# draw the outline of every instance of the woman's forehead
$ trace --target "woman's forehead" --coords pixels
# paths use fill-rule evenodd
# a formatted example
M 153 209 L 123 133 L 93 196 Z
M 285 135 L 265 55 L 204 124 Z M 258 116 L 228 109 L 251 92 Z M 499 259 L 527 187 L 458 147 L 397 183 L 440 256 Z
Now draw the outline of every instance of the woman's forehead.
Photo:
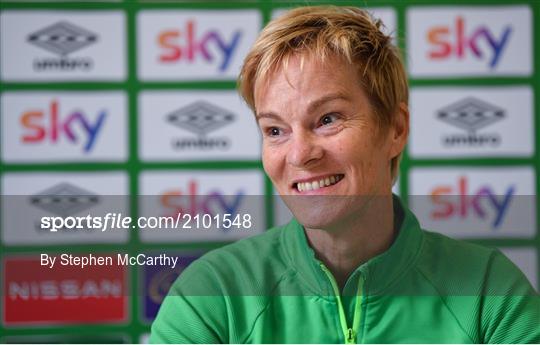
M 263 111 L 264 107 L 277 103 L 288 98 L 301 97 L 307 101 L 324 97 L 329 94 L 340 94 L 346 97 L 362 91 L 360 86 L 357 69 L 344 59 L 337 57 L 329 57 L 324 60 L 313 56 L 305 55 L 298 55 L 289 57 L 286 63 L 281 64 L 256 82 L 254 86 L 254 98 L 257 111 Z
M 254 85 L 254 91 L 255 101 L 275 92 L 282 92 L 279 90 L 289 89 L 293 91 L 305 93 L 310 93 L 322 90 L 311 89 L 318 86 L 329 88 L 334 88 L 336 93 L 338 91 L 344 92 L 355 85 L 359 85 L 357 69 L 344 59 L 337 57 L 328 57 L 324 59 L 310 55 L 302 54 L 300 55 L 293 55 L 285 59 L 271 70 L 264 75 L 257 79 Z

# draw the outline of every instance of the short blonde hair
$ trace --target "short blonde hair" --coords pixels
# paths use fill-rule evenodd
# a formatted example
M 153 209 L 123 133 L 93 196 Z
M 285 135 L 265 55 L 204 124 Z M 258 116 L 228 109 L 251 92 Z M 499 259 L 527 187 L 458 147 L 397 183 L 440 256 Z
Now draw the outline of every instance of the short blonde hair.
M 401 103 L 408 104 L 408 88 L 406 72 L 397 47 L 392 44 L 391 37 L 381 32 L 382 22 L 373 18 L 367 11 L 353 7 L 321 6 L 307 6 L 291 10 L 271 22 L 264 28 L 245 60 L 238 81 L 239 92 L 252 110 L 256 112 L 254 97 L 255 92 L 254 88 L 257 81 L 264 80 L 281 66 L 285 65 L 293 54 L 306 53 L 324 61 L 329 55 L 342 57 L 348 62 L 357 66 L 359 73 L 359 80 L 369 99 L 376 116 L 375 120 L 382 134 L 391 126 Z M 391 161 L 391 179 L 396 180 L 399 167 L 400 154 Z

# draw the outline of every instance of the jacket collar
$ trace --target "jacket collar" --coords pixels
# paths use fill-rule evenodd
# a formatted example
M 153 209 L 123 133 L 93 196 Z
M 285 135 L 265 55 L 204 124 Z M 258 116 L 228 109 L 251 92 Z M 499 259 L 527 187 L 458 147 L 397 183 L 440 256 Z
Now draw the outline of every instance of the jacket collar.
M 371 259 L 357 268 L 348 279 L 343 291 L 344 296 L 355 294 L 360 274 L 364 281 L 364 285 L 368 290 L 368 294 L 380 294 L 398 280 L 408 269 L 412 267 L 420 251 L 423 239 L 423 233 L 416 218 L 409 209 L 404 206 L 399 198 L 394 195 L 393 199 L 395 224 L 399 227 L 397 236 L 389 249 L 383 253 Z M 309 246 L 303 226 L 294 218 L 285 228 L 282 234 L 282 244 L 289 257 L 291 266 L 295 268 L 298 275 L 306 284 L 309 290 L 320 296 L 333 296 L 334 292 L 328 278 L 321 268 L 321 263 L 315 256 L 313 249 Z

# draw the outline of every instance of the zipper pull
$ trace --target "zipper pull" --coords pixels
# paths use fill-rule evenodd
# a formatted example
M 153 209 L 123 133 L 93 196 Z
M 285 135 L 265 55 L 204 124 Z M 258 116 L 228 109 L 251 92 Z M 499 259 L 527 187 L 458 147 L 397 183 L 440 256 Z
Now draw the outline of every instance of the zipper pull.
M 353 344 L 355 343 L 355 339 L 354 332 L 352 328 L 349 328 L 347 334 L 348 332 L 346 342 L 348 344 Z

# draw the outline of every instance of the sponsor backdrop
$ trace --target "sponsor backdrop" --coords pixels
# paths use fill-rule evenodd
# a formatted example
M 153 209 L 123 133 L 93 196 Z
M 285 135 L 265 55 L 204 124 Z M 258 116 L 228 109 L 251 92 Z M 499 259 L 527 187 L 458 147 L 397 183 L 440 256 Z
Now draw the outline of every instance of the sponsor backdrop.
M 276 196 L 263 171 L 259 156 L 260 137 L 250 111 L 235 92 L 235 80 L 244 56 L 265 23 L 291 6 L 304 4 L 292 1 L 67 1 L 32 2 L 3 0 L 0 5 L 0 186 L 3 197 L 0 219 L 1 298 L 0 342 L 106 342 L 146 342 L 152 321 L 171 283 L 190 262 L 209 250 L 286 222 L 291 215 Z M 410 81 L 411 137 L 402 162 L 400 177 L 394 189 L 416 213 L 424 227 L 473 242 L 499 248 L 519 266 L 537 289 L 539 285 L 540 236 L 538 214 L 539 168 L 540 78 L 539 38 L 533 35 L 540 32 L 540 2 L 536 1 L 428 1 L 365 1 L 332 2 L 365 7 L 384 21 L 396 44 L 403 48 Z M 40 228 L 40 217 L 50 214 L 62 217 L 109 212 L 135 216 L 209 213 L 252 214 L 250 230 L 215 226 L 203 231 L 101 231 L 91 228 L 75 233 L 60 227 L 55 233 Z M 40 266 L 40 253 L 84 255 L 90 253 L 104 260 L 108 255 L 145 253 L 150 257 L 165 253 L 179 261 L 177 267 L 115 265 L 80 269 L 60 268 L 48 269 Z

